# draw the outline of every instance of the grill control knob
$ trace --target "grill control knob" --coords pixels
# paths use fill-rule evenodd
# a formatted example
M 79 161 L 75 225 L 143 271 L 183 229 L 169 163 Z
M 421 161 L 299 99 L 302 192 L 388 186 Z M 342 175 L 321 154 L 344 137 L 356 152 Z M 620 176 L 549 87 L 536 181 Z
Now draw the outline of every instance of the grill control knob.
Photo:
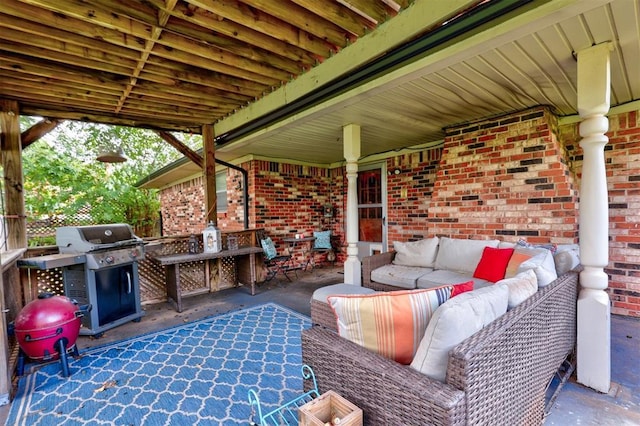
M 138 249 L 132 249 L 130 253 L 130 257 L 135 259 L 136 258 L 139 256 L 139 252 Z
M 113 264 L 115 259 L 114 258 L 113 256 L 106 256 L 104 260 L 105 262 L 105 263 L 109 264 Z

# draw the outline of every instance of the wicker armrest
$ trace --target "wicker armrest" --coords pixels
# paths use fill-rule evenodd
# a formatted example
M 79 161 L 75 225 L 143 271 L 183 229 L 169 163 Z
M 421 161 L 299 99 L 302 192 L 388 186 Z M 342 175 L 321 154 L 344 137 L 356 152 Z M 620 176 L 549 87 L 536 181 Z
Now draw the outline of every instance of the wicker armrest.
M 450 353 L 447 371 L 447 383 L 454 387 L 463 389 L 467 396 L 467 423 L 472 424 L 542 424 L 544 417 L 545 394 L 547 386 L 563 361 L 573 350 L 576 342 L 576 313 L 578 282 L 578 271 L 572 271 L 565 274 L 518 306 L 497 319 L 453 349 Z
M 446 384 L 431 379 L 411 368 L 382 357 L 351 342 L 326 329 L 315 326 L 302 332 L 302 340 L 303 362 L 311 366 L 315 373 L 320 391 L 334 390 L 363 410 L 365 424 L 380 425 L 393 425 L 406 424 L 417 425 L 436 424 L 440 425 L 465 424 L 465 402 L 464 393 Z
M 395 252 L 393 251 L 375 254 L 375 255 L 364 257 L 362 260 L 362 268 L 363 286 L 365 287 L 372 288 L 371 273 L 374 270 L 384 265 L 391 264 L 395 256 Z

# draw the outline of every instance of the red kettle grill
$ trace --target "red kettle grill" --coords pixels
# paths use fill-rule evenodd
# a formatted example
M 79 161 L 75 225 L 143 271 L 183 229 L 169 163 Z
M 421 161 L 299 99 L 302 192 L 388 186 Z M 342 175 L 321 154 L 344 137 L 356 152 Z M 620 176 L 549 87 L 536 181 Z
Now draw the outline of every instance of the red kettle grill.
M 40 361 L 48 361 L 60 358 L 63 376 L 67 378 L 70 374 L 68 365 L 67 354 L 78 355 L 76 341 L 80 330 L 82 317 L 90 310 L 90 305 L 86 307 L 78 307 L 77 303 L 65 296 L 55 296 L 49 293 L 41 293 L 37 299 L 27 304 L 20 312 L 14 322 L 13 330 L 21 350 L 29 358 Z M 18 365 L 18 375 L 22 375 L 24 367 L 24 357 L 19 356 Z

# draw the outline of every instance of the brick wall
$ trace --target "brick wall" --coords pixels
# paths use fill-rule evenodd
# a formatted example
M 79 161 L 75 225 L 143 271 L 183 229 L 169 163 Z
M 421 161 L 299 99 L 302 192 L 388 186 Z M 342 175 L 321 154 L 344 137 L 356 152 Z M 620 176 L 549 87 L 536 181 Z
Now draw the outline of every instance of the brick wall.
M 545 108 L 537 108 L 519 113 L 447 129 L 442 156 L 437 172 L 428 214 L 429 234 L 471 238 L 497 239 L 514 242 L 521 238 L 534 242 L 573 243 L 577 241 L 577 192 L 574 186 L 574 178 L 565 158 L 565 150 L 557 137 L 557 119 Z
M 605 147 L 605 155 L 609 202 L 609 263 L 605 271 L 609 276 L 609 291 L 612 302 L 612 313 L 640 317 L 640 110 L 609 116 L 609 142 Z M 581 178 L 582 150 L 579 145 L 578 123 L 561 127 L 562 136 L 572 161 L 575 165 L 578 178 Z
M 421 239 L 429 234 L 429 223 L 427 219 L 438 166 L 442 153 L 442 148 L 438 148 L 395 157 L 388 160 L 386 166 L 389 173 L 387 178 L 388 206 L 387 218 L 388 222 L 388 240 L 392 245 L 392 241 L 412 241 Z
M 206 226 L 203 178 L 198 177 L 163 190 L 160 194 L 161 205 L 162 227 L 163 236 L 182 235 L 194 233 L 201 233 Z M 244 206 L 242 186 L 242 173 L 228 168 L 227 175 L 227 196 L 228 204 L 227 211 L 218 214 L 218 227 L 222 230 L 242 230 L 244 221 Z
M 310 166 L 263 161 L 252 161 L 251 172 L 253 181 L 252 190 L 254 197 L 251 206 L 253 227 L 266 229 L 280 250 L 287 246 L 281 239 L 298 234 L 310 235 L 315 231 L 330 229 L 341 240 L 343 234 L 341 224 L 343 220 L 344 174 L 342 169 L 329 169 Z M 325 219 L 323 209 L 324 204 L 331 204 L 334 208 L 334 217 Z

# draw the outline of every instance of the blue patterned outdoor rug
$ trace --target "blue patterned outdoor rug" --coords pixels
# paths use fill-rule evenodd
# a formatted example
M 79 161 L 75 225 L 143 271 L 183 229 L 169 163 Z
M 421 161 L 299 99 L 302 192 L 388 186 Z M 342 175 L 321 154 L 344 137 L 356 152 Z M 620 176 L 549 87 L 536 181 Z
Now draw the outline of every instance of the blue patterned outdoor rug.
M 271 303 L 222 315 L 83 352 L 78 360 L 70 359 L 71 376 L 63 379 L 59 362 L 37 367 L 19 380 L 17 395 L 12 404 L 6 425 L 223 425 L 248 424 L 251 414 L 248 398 L 248 389 L 257 390 L 264 411 L 271 410 L 302 393 L 301 357 L 301 331 L 310 326 L 310 318 Z

